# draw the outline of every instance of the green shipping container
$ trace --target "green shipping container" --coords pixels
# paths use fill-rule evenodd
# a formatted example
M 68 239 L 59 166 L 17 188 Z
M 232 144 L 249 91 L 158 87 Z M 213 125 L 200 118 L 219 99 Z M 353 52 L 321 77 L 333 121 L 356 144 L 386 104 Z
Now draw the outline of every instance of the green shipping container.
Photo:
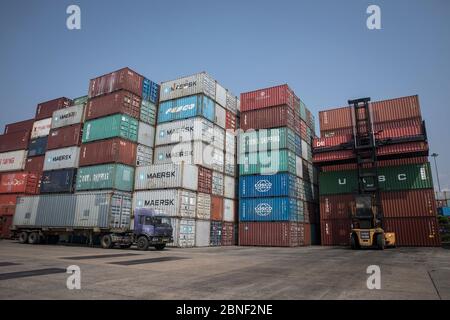
M 86 122 L 84 126 L 82 142 L 84 143 L 99 140 L 111 138 L 115 137 L 119 137 L 130 140 L 136 143 L 138 135 L 138 120 L 123 114 L 116 114 L 109 116 L 92 120 Z
M 275 174 L 281 172 L 289 172 L 297 176 L 296 155 L 292 152 L 288 150 L 276 150 L 278 151 L 273 151 L 257 153 L 251 153 L 243 155 L 240 155 L 240 175 L 263 174 Z
M 306 115 L 306 105 L 302 102 L 304 101 L 300 100 L 300 118 L 306 122 L 307 122 Z
M 86 104 L 88 99 L 88 95 L 84 96 L 73 99 L 73 105 L 75 105 Z
M 153 126 L 155 126 L 156 120 L 156 108 L 155 104 L 154 104 L 149 101 L 143 100 L 141 104 L 140 113 L 140 119 L 143 123 L 144 122 Z
M 108 164 L 104 165 L 82 167 L 78 169 L 76 189 L 77 191 L 90 190 L 111 189 L 125 191 L 133 191 L 134 181 L 134 168 L 132 167 L 121 164 Z
M 243 154 L 256 151 L 260 148 L 267 148 L 267 150 L 273 150 L 288 149 L 294 152 L 301 152 L 301 146 L 300 141 L 296 141 L 296 136 L 294 132 L 290 129 L 286 127 L 279 127 L 281 128 L 267 129 L 265 130 L 263 129 L 250 132 L 241 133 L 239 136 L 240 140 L 239 147 L 240 145 L 240 153 Z
M 403 190 L 424 189 L 433 188 L 430 164 L 426 162 L 425 164 L 396 166 L 379 168 L 379 176 L 378 178 L 380 189 L 384 191 L 396 191 Z M 322 172 L 319 177 L 320 195 L 341 194 L 357 192 L 358 187 L 357 176 L 357 172 L 354 170 L 350 171 L 330 172 Z M 370 185 L 374 183 L 369 179 L 366 179 L 366 185 Z

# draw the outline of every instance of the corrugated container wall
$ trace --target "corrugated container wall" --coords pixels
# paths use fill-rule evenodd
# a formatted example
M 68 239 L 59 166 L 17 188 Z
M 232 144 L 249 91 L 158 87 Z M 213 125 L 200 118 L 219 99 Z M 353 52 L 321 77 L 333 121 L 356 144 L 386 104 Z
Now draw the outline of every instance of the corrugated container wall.
M 86 119 L 91 120 L 97 118 L 103 117 L 108 115 L 120 113 L 128 115 L 134 118 L 139 119 L 140 115 L 141 97 L 139 96 L 124 90 L 122 90 L 106 95 L 90 99 L 89 100 L 86 107 Z
M 58 149 L 47 151 L 45 156 L 44 169 L 45 171 L 52 170 L 56 170 L 68 168 L 74 168 L 78 167 L 79 161 L 79 157 L 80 147 L 70 147 L 66 148 Z
M 31 134 L 31 139 L 33 139 L 41 137 L 48 136 L 48 135 L 51 128 L 52 117 L 40 120 L 34 122 L 33 128 Z
M 184 217 L 195 218 L 197 195 L 195 192 L 179 189 L 169 189 L 165 190 L 139 191 L 134 193 L 133 202 L 133 208 L 149 208 L 153 209 L 158 213 L 165 216 L 176 217 Z
M 4 153 L 0 153 L 0 172 L 14 171 L 23 170 L 25 166 L 27 151 L 25 150 L 22 150 L 18 151 L 13 151 Z
M 39 120 L 52 117 L 54 111 L 66 108 L 72 105 L 72 100 L 69 99 L 65 97 L 60 97 L 62 98 L 59 98 L 44 102 L 38 104 L 37 107 L 36 111 L 35 120 Z
M 52 117 L 51 128 L 53 129 L 72 125 L 77 124 L 84 122 L 84 114 L 85 108 L 84 104 L 78 104 L 78 105 L 55 111 Z
M 90 99 L 91 98 L 116 91 L 122 89 L 126 90 L 139 96 L 142 96 L 143 86 L 144 77 L 140 75 L 128 68 L 124 68 L 101 76 L 90 80 L 89 87 L 89 91 L 88 95 Z
M 132 191 L 134 184 L 134 167 L 132 167 L 120 164 L 107 164 L 105 165 L 92 166 L 86 167 L 82 167 L 78 169 L 76 189 L 77 191 L 90 190 L 111 189 L 125 191 Z
M 88 142 L 116 137 L 120 137 L 126 139 L 136 142 L 138 137 L 138 120 L 135 119 L 126 115 L 119 114 L 110 116 L 93 120 L 87 121 L 84 126 L 82 143 Z
M 16 151 L 17 150 L 26 149 L 28 146 L 29 139 L 30 135 L 30 131 L 19 131 L 17 132 L 16 132 L 0 135 L 0 152 Z
M 77 170 L 75 167 L 70 169 L 66 169 L 50 171 L 44 171 L 41 179 L 40 194 L 49 193 L 71 193 L 75 191 L 76 174 Z
M 81 144 L 82 136 L 82 124 L 77 124 L 54 129 L 51 130 L 48 137 L 47 146 L 47 150 L 62 148 L 73 146 L 78 146 Z
M 184 164 L 176 165 L 178 164 L 163 164 L 161 165 L 156 165 L 140 167 L 136 168 L 135 181 L 135 190 L 149 190 L 156 189 L 179 188 L 187 189 L 197 191 L 198 187 L 198 176 L 199 172 L 198 167 L 192 165 Z
M 4 134 L 6 134 L 23 131 L 30 131 L 31 133 L 35 119 L 34 118 L 32 119 L 26 120 L 8 124 L 5 125 Z
M 120 163 L 135 167 L 136 161 L 137 149 L 137 145 L 130 141 L 118 138 L 114 138 L 112 139 L 97 141 L 81 145 L 79 165 L 81 166 L 85 166 L 108 163 Z
M 46 136 L 44 137 L 38 138 L 30 141 L 28 148 L 28 157 L 31 157 L 44 155 L 47 149 L 48 137 Z

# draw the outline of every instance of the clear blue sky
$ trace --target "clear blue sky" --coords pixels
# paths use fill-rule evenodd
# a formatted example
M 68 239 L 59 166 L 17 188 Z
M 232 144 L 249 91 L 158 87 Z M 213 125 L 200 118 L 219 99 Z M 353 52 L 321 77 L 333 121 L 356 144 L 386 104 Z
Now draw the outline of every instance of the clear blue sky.
M 4 0 L 0 13 L 0 92 L 1 110 L 0 125 L 32 117 L 38 102 L 61 96 L 76 97 L 87 93 L 88 79 L 127 65 L 155 81 L 159 82 L 205 70 L 236 94 L 261 87 L 287 82 L 306 103 L 316 116 L 319 110 L 345 104 L 348 98 L 368 96 L 375 100 L 407 95 L 419 94 L 424 119 L 427 121 L 431 150 L 440 154 L 438 159 L 442 187 L 450 188 L 450 0 L 409 0 L 275 1 L 229 0 L 151 1 L 62 0 L 44 1 Z M 366 9 L 370 3 L 380 5 L 382 15 L 382 30 L 371 31 L 366 28 Z M 82 30 L 70 32 L 66 27 L 66 7 L 74 3 L 81 7 Z

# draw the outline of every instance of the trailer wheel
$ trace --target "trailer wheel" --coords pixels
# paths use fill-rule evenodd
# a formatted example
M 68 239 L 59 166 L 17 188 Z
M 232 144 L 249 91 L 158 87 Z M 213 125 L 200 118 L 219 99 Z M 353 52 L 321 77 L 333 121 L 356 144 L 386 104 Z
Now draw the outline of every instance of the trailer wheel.
M 32 232 L 28 237 L 28 243 L 31 244 L 38 244 L 40 241 L 40 235 L 36 232 Z
M 112 248 L 113 244 L 111 236 L 109 234 L 107 235 L 102 236 L 101 240 L 101 244 L 102 248 L 107 249 L 108 249 Z
M 164 249 L 166 245 L 164 244 L 157 244 L 156 246 L 155 244 L 155 249 L 159 251 Z
M 378 234 L 377 234 L 376 238 L 377 244 L 377 248 L 380 250 L 384 250 L 385 246 L 385 242 L 384 235 L 380 233 Z
M 138 249 L 143 251 L 147 250 L 149 246 L 149 242 L 147 238 L 148 237 L 142 236 L 138 238 L 137 243 L 137 247 Z
M 27 243 L 28 239 L 28 233 L 26 232 L 21 232 L 19 236 L 19 243 L 23 244 Z

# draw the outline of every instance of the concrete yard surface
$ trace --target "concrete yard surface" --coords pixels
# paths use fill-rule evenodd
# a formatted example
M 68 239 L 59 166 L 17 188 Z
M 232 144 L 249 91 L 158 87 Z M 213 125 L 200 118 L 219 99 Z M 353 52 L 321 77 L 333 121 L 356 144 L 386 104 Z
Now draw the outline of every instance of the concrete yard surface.
M 0 299 L 238 299 L 389 299 L 450 299 L 450 250 L 439 248 L 398 248 L 381 251 L 373 250 L 353 251 L 347 248 L 318 246 L 294 248 L 225 247 L 189 248 L 168 248 L 162 251 L 151 250 L 144 252 L 133 249 L 123 250 L 57 245 L 28 245 L 8 240 L 0 240 Z M 66 272 L 67 268 L 74 265 L 79 267 L 81 288 L 69 290 L 67 284 L 70 274 Z M 368 266 L 378 266 L 381 274 L 371 272 L 367 273 Z M 368 289 L 368 278 L 371 286 L 380 283 L 381 289 Z

